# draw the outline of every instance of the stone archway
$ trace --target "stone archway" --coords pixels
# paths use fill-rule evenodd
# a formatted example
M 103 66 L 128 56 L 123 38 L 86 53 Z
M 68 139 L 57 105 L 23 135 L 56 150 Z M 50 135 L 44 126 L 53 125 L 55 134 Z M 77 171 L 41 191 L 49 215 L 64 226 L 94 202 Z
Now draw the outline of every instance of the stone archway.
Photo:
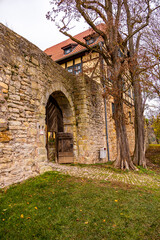
M 75 151 L 74 140 L 74 118 L 72 109 L 70 104 L 67 98 L 63 92 L 61 91 L 54 91 L 49 97 L 46 106 L 46 144 L 48 160 L 51 161 L 62 162 L 69 163 L 74 161 L 74 155 L 73 148 Z

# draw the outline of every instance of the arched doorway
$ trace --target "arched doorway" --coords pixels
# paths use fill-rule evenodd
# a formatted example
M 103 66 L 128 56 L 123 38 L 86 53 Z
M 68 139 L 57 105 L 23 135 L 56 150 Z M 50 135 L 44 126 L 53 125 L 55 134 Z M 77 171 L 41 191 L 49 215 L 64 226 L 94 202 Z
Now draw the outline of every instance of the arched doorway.
M 47 139 L 46 144 L 48 159 L 49 161 L 53 161 L 61 163 L 72 163 L 73 161 L 73 116 L 70 104 L 65 95 L 60 91 L 56 91 L 50 95 L 46 106 L 46 128 L 47 132 L 46 141 Z

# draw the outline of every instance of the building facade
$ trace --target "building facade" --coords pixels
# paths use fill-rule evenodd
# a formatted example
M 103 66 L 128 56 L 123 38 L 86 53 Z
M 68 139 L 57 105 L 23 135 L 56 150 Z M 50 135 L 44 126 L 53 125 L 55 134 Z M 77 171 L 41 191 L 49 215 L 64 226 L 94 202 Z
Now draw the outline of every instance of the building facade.
M 101 86 L 102 90 L 101 94 L 103 95 L 104 92 L 103 83 L 104 76 L 102 76 L 102 68 L 105 69 L 105 77 L 107 86 L 109 86 L 113 83 L 110 80 L 108 71 L 107 66 L 102 60 L 99 54 L 93 50 L 92 52 L 70 39 L 64 41 L 51 47 L 46 49 L 45 53 L 50 56 L 52 60 L 56 62 L 63 68 L 74 75 L 82 76 L 87 75 L 91 80 L 91 81 L 95 82 Z M 124 78 L 124 86 L 127 90 L 123 92 L 124 106 L 124 110 L 126 118 L 126 123 L 131 154 L 133 154 L 134 146 L 134 110 L 133 89 L 125 75 Z M 112 96 L 108 95 L 106 100 L 107 118 L 107 130 L 105 126 L 105 135 L 108 134 L 108 141 L 107 139 L 110 158 L 111 161 L 115 160 L 117 151 L 116 146 L 116 136 L 114 120 L 114 100 Z M 74 36 L 76 39 L 90 46 L 95 48 L 101 44 L 102 40 L 99 36 L 90 29 L 89 29 Z M 122 52 L 119 48 L 119 57 L 121 57 Z M 99 28 L 104 27 L 100 23 Z

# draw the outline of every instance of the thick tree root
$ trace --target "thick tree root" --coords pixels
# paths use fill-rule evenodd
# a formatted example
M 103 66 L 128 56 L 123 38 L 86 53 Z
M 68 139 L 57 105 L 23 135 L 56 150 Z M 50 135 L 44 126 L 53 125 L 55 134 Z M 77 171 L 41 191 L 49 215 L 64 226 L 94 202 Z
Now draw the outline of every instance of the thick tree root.
M 122 170 L 133 170 L 138 171 L 137 167 L 131 162 L 133 161 L 121 160 L 117 158 L 115 162 L 114 163 L 114 167 L 117 168 L 121 169 Z

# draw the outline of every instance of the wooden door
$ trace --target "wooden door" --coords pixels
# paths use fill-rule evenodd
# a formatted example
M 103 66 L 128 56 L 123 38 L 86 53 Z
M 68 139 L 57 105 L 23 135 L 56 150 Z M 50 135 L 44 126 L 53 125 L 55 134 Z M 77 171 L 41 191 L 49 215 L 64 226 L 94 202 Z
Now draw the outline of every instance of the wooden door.
M 60 132 L 58 133 L 57 134 L 57 152 L 58 162 L 61 163 L 72 163 L 74 162 L 73 147 L 73 135 L 70 133 L 66 133 Z
M 58 104 L 55 99 L 51 96 L 50 95 L 46 108 L 46 119 L 47 133 L 46 137 L 47 139 L 46 144 L 48 159 L 50 161 L 57 161 L 57 152 L 56 145 L 57 147 L 56 138 L 56 133 L 59 132 L 63 132 L 63 117 L 62 112 Z
M 50 95 L 46 108 L 46 118 L 47 128 L 48 132 L 63 132 L 63 117 L 62 112 L 58 104 L 55 99 L 51 96 Z

